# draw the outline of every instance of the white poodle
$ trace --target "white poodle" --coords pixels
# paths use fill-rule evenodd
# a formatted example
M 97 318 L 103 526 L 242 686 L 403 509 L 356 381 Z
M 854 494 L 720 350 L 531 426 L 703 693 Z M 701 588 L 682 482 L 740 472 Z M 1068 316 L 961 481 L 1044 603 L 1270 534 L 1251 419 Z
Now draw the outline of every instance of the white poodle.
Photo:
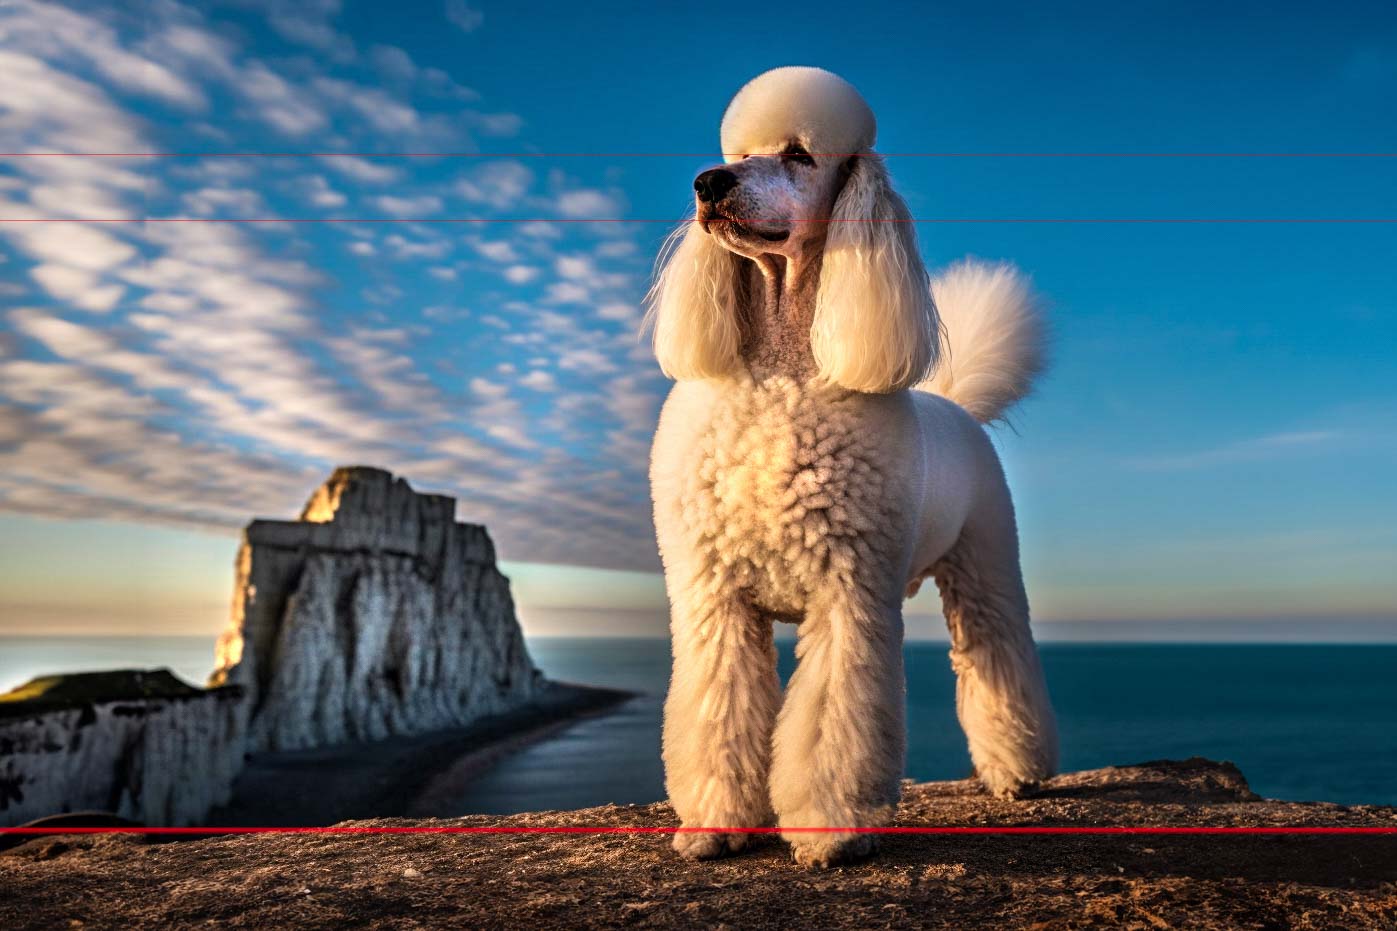
M 677 381 L 662 411 L 650 466 L 655 521 L 672 611 L 673 672 L 665 710 L 664 751 L 668 792 L 684 827 L 713 830 L 676 834 L 676 850 L 705 859 L 743 848 L 747 835 L 724 830 L 777 823 L 783 828 L 871 827 L 886 823 L 898 801 L 905 749 L 902 601 L 931 575 L 942 592 L 958 683 L 957 708 L 978 776 L 998 796 L 1017 796 L 1055 771 L 1056 726 L 1030 629 L 1011 498 L 997 456 L 983 427 L 1025 394 L 1042 364 L 1043 327 L 1027 285 L 1011 267 L 964 263 L 929 283 L 908 213 L 875 153 L 875 116 L 853 86 L 820 68 L 773 69 L 744 86 L 726 110 L 720 135 L 727 165 L 697 175 L 697 216 L 672 237 L 649 300 L 656 353 L 663 370 Z M 822 867 L 873 849 L 870 833 L 786 831 L 797 862 Z M 798 623 L 798 666 L 783 696 L 775 668 L 773 621 Z

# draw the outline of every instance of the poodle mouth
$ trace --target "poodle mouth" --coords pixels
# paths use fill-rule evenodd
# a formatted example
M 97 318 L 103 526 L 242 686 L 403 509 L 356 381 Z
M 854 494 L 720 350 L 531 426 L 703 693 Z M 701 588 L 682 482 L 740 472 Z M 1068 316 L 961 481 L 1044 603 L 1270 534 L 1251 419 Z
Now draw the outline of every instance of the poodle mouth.
M 703 231 L 712 234 L 721 230 L 732 238 L 747 239 L 759 238 L 769 242 L 783 242 L 790 237 L 790 230 L 769 232 L 756 229 L 730 217 L 707 205 L 701 205 L 697 218 Z
M 731 237 L 746 239 L 758 238 L 770 242 L 782 242 L 788 239 L 790 235 L 790 230 L 770 232 L 755 229 L 731 218 L 720 215 L 715 215 L 703 224 L 706 231 L 711 231 L 711 227 L 717 225 L 720 230 L 725 229 Z

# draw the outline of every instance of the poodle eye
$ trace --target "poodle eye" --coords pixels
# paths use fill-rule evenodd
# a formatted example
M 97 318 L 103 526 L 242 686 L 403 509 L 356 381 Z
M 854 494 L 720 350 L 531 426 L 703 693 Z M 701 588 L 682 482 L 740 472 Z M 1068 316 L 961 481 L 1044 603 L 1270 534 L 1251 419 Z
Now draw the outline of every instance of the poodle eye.
M 809 166 L 813 166 L 815 163 L 814 159 L 804 147 L 797 143 L 791 143 L 781 154 L 782 158 L 787 161 Z

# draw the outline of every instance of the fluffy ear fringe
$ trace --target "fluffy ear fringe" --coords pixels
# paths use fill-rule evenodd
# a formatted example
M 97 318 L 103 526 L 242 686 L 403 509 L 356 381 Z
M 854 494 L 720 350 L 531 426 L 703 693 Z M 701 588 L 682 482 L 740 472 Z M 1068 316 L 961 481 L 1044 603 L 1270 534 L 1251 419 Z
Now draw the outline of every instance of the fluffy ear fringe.
M 740 369 L 741 333 L 738 315 L 737 271 L 733 254 L 718 245 L 692 220 L 674 231 L 666 241 L 657 262 L 655 279 L 647 298 L 646 327 L 652 331 L 656 359 L 665 375 L 678 380 L 724 377 Z
M 813 353 L 822 376 L 828 381 L 858 392 L 885 393 L 909 387 L 926 379 L 937 363 L 940 345 L 940 327 L 927 273 L 917 248 L 915 232 L 905 203 L 892 189 L 881 158 L 870 154 L 853 158 L 854 166 L 834 207 L 826 243 L 811 337 Z

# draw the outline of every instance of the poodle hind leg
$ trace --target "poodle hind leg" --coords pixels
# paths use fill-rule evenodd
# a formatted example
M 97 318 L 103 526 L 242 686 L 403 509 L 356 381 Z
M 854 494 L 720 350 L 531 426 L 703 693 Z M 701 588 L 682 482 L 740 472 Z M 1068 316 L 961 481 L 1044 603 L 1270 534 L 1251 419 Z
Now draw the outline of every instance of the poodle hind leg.
M 863 828 L 884 825 L 891 817 L 898 801 L 905 754 L 905 689 L 901 649 L 902 627 L 900 605 L 864 601 L 845 589 L 812 605 L 798 631 L 797 668 L 790 680 L 773 739 L 771 795 L 780 826 L 797 863 L 819 869 L 874 853 L 877 837 L 868 833 L 827 830 L 844 827 Z
M 663 752 L 668 793 L 684 830 L 675 835 L 673 847 L 690 859 L 709 859 L 744 849 L 748 833 L 694 828 L 749 828 L 770 824 L 772 819 L 767 787 L 771 733 L 780 694 L 772 629 L 741 598 L 733 596 L 688 605 L 676 604 L 672 618 L 673 670 L 664 713 Z
M 987 538 L 970 530 L 934 568 L 952 641 L 951 660 L 957 676 L 957 711 L 978 777 L 992 794 L 1002 797 L 1022 797 L 1056 771 L 1058 751 L 1056 725 L 1042 669 L 1029 626 L 1028 606 L 1019 568 L 1016 537 L 1011 526 Z

